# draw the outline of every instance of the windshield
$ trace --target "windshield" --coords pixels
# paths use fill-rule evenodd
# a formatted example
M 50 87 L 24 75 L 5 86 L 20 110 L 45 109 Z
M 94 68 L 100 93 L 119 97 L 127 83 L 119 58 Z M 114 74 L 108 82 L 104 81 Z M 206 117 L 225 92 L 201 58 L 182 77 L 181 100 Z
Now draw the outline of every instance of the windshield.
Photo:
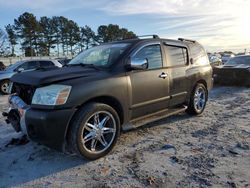
M 250 56 L 238 56 L 240 57 L 236 57 L 229 60 L 226 64 L 227 65 L 237 65 L 241 64 L 250 65 Z
M 21 63 L 22 65 L 22 61 L 19 61 L 15 63 L 8 66 L 7 66 L 5 70 L 9 70 L 8 71 L 16 69 Z
M 128 48 L 129 44 L 127 43 L 118 43 L 116 44 L 109 44 L 97 46 L 89 49 L 82 52 L 77 56 L 69 62 L 69 65 L 76 64 L 91 64 L 97 66 L 103 67 L 107 67 L 109 66 L 116 61 L 121 54 Z

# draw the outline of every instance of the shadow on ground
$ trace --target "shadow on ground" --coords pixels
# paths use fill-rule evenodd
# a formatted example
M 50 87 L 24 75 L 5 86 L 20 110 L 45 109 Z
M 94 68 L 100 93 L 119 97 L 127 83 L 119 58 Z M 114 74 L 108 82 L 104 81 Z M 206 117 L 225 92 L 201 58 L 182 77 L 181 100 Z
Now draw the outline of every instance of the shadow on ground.
M 11 146 L 5 147 L 7 146 L 0 146 L 0 187 L 10 187 L 15 186 L 31 181 L 48 176 L 71 169 L 80 165 L 84 165 L 88 162 L 76 156 L 72 156 L 58 152 L 32 142 L 25 145 Z

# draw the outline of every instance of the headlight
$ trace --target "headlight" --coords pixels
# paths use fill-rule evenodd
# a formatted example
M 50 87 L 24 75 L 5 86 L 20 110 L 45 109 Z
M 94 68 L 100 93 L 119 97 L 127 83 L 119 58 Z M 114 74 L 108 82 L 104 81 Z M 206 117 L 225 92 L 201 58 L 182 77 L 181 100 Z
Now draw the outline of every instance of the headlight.
M 51 85 L 45 87 L 37 88 L 34 95 L 32 100 L 32 104 L 45 105 L 60 105 L 65 104 L 67 100 L 70 93 L 72 87 L 71 86 L 63 85 Z

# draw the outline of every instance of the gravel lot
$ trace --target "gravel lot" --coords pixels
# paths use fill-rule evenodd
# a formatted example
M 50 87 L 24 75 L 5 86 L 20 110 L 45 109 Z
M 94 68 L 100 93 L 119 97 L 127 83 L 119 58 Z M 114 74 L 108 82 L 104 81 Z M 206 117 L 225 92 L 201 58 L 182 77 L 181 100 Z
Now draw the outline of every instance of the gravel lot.
M 114 149 L 112 153 L 105 157 L 95 161 L 86 161 L 75 156 L 71 156 L 54 151 L 32 142 L 25 144 L 19 140 L 13 140 L 13 138 L 21 138 L 22 134 L 17 134 L 10 126 L 5 124 L 2 117 L 0 119 L 0 187 L 169 187 L 246 187 L 250 187 L 250 88 L 216 87 L 210 93 L 210 97 L 205 111 L 200 117 L 193 117 L 184 113 L 161 120 L 144 126 L 135 130 L 122 134 L 117 145 Z M 0 106 L 1 110 L 6 108 L 7 96 L 0 96 Z

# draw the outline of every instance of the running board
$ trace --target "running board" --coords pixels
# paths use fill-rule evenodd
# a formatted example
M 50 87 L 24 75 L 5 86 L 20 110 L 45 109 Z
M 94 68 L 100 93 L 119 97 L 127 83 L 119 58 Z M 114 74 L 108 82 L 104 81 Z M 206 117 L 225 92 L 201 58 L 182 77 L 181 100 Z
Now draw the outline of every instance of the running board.
M 182 107 L 170 109 L 164 110 L 151 114 L 138 118 L 135 119 L 128 123 L 123 125 L 122 128 L 123 131 L 126 131 L 137 128 L 146 124 L 157 121 L 161 119 L 163 119 L 170 116 L 183 112 L 187 109 L 187 106 L 182 106 Z

